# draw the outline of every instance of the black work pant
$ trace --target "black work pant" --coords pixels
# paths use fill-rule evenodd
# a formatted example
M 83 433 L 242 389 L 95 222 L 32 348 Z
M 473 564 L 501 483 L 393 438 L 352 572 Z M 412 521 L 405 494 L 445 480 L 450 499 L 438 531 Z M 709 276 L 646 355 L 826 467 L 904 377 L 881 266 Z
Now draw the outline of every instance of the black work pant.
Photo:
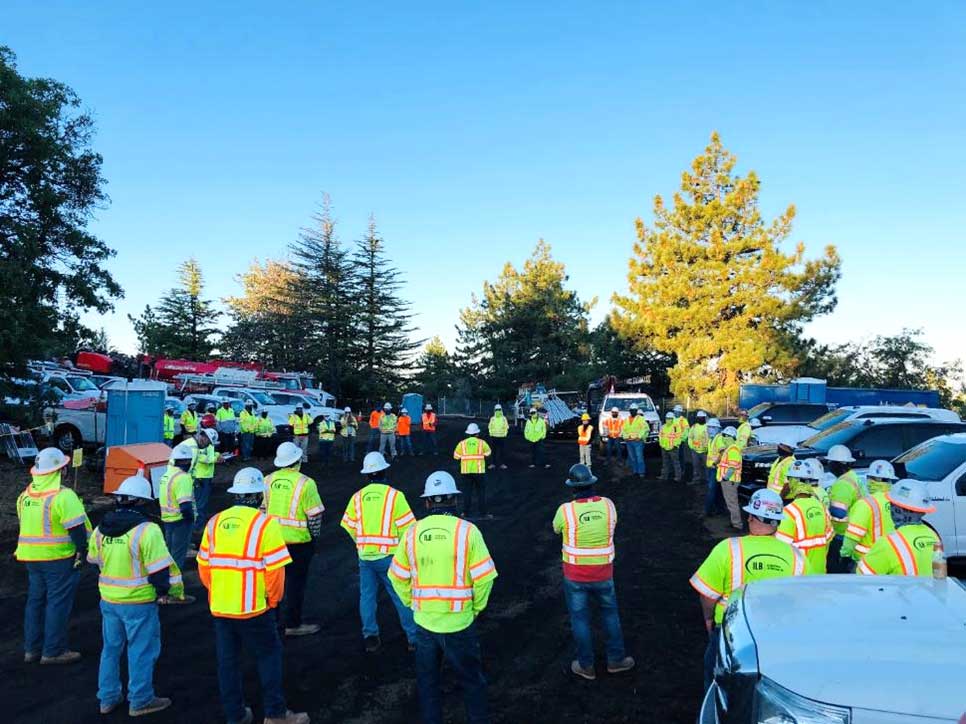
M 492 452 L 491 464 L 495 466 L 498 465 L 505 464 L 505 449 L 506 437 L 492 437 L 490 440 L 490 444 Z
M 461 485 L 463 496 L 464 508 L 463 506 L 464 515 L 469 515 L 472 511 L 472 506 L 474 489 L 476 490 L 478 498 L 478 511 L 480 515 L 486 515 L 487 511 L 485 487 L 485 474 L 461 474 Z
M 285 613 L 284 620 L 286 628 L 294 628 L 302 625 L 302 610 L 310 564 L 314 553 L 314 543 L 309 542 L 305 543 L 288 543 L 287 547 L 293 562 L 285 567 L 285 590 L 282 605 Z

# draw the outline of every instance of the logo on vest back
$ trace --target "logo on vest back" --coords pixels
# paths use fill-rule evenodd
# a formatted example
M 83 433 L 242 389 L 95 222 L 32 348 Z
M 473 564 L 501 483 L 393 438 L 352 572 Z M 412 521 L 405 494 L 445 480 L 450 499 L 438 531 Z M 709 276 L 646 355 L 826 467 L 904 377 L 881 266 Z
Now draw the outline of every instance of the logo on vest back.
M 290 485 L 288 481 L 280 480 L 273 480 L 271 486 L 272 490 L 290 490 Z
M 824 517 L 824 511 L 820 509 L 812 507 L 806 514 L 806 518 L 810 520 L 820 517 Z
M 599 511 L 587 511 L 580 514 L 579 519 L 578 517 L 579 522 L 587 524 L 595 521 L 603 520 L 605 516 Z
M 241 529 L 243 525 L 240 518 L 234 517 L 230 517 L 220 521 L 218 527 L 227 532 L 232 532 Z
M 105 545 L 125 545 L 128 543 L 124 537 L 114 537 L 106 536 L 102 538 L 102 543 Z
M 929 549 L 930 550 L 934 548 L 935 542 L 931 536 L 925 535 L 921 535 L 913 538 L 913 545 L 915 549 L 921 551 Z
M 764 572 L 781 573 L 787 572 L 790 568 L 789 563 L 779 556 L 771 554 L 757 554 L 750 557 L 745 564 L 745 569 L 750 573 L 759 574 Z
M 366 502 L 381 501 L 384 497 L 381 493 L 371 492 L 363 496 L 363 501 Z
M 420 541 L 427 543 L 435 541 L 445 541 L 449 540 L 449 532 L 443 528 L 431 528 L 420 531 L 419 536 Z

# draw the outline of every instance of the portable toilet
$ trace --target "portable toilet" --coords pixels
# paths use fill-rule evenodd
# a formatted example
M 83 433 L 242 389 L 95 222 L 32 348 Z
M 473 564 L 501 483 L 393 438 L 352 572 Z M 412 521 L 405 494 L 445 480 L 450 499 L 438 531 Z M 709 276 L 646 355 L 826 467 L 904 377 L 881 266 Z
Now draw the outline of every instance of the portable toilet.
M 412 419 L 413 426 L 417 428 L 421 423 L 421 417 L 423 409 L 423 395 L 418 393 L 408 393 L 403 395 L 402 400 L 402 407 L 406 409 L 409 415 Z
M 796 379 L 791 382 L 791 397 L 790 401 L 794 402 L 809 403 L 816 403 L 820 404 L 826 402 L 826 395 L 827 381 L 822 379 L 802 377 Z
M 152 442 L 160 443 L 163 439 L 163 417 L 167 386 L 163 382 L 140 380 L 136 380 L 108 390 L 107 423 L 105 443 L 107 448 L 118 445 Z
M 153 493 L 157 498 L 160 478 L 165 471 L 172 449 L 160 442 L 126 445 L 116 445 L 108 449 L 105 462 L 105 477 L 103 490 L 106 494 L 115 491 L 126 478 L 140 474 L 152 482 Z

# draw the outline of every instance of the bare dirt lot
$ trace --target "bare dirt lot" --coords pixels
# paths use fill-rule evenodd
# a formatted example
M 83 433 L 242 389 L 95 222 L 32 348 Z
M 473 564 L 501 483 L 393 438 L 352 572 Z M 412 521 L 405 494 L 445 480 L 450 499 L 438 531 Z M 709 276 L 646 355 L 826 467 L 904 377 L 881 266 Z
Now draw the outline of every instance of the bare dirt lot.
M 532 470 L 518 432 L 508 446 L 510 470 L 489 473 L 488 494 L 493 520 L 478 522 L 500 572 L 488 608 L 479 623 L 494 723 L 505 724 L 605 722 L 693 722 L 699 705 L 704 634 L 696 598 L 686 580 L 714 542 L 701 523 L 701 490 L 658 482 L 623 480 L 599 461 L 594 469 L 604 482 L 599 489 L 615 501 L 618 511 L 616 581 L 627 648 L 639 665 L 630 673 L 610 677 L 599 664 L 597 682 L 577 681 L 568 671 L 573 649 L 561 587 L 559 540 L 549 527 L 557 505 L 569 497 L 561 481 L 577 456 L 574 442 L 548 445 L 549 470 Z M 358 588 L 356 551 L 338 524 L 349 497 L 360 485 L 359 465 L 338 464 L 326 472 L 313 461 L 304 470 L 318 481 L 327 516 L 306 599 L 306 619 L 322 624 L 322 634 L 285 643 L 286 693 L 291 709 L 308 711 L 316 724 L 408 724 L 418 720 L 412 660 L 388 599 L 380 604 L 383 650 L 375 656 L 363 653 L 357 606 Z M 104 718 L 98 714 L 96 695 L 97 663 L 101 641 L 95 568 L 85 567 L 71 624 L 71 645 L 86 656 L 81 663 L 61 669 L 22 664 L 22 615 L 26 582 L 24 568 L 11 559 L 15 530 L 5 525 L 0 568 L 0 701 L 4 702 L 3 721 L 60 724 L 128 721 L 126 709 Z M 158 723 L 203 724 L 224 721 L 218 699 L 214 645 L 209 614 L 202 599 L 194 606 L 162 609 L 163 650 L 155 674 L 157 694 L 174 698 L 173 709 L 147 719 Z M 418 515 L 423 514 L 418 499 L 426 475 L 434 469 L 456 469 L 450 456 L 465 423 L 455 420 L 442 423 L 440 457 L 403 458 L 392 469 L 391 482 L 405 492 Z M 445 695 L 449 722 L 464 722 L 460 692 L 453 683 Z M 218 510 L 226 505 L 225 486 L 238 465 L 220 471 L 213 505 Z M 249 662 L 245 672 L 249 703 L 261 714 L 253 665 Z M 2 471 L 4 487 L 23 488 L 27 476 L 8 467 Z M 191 561 L 186 576 L 190 593 L 204 597 Z M 2 510 L 8 522 L 12 507 L 4 494 Z M 650 477 L 657 473 L 657 461 L 648 459 Z M 603 648 L 598 631 L 599 663 Z

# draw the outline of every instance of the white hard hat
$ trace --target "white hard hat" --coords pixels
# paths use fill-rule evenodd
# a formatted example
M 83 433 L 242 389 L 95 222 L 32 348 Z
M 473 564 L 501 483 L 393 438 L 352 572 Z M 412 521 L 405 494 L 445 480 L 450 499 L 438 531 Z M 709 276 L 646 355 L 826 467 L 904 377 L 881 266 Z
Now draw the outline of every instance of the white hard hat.
M 716 428 L 720 429 L 721 425 L 720 421 L 716 418 L 713 417 L 708 420 L 707 425 L 710 428 Z
M 392 409 L 392 404 L 389 402 L 385 402 L 382 408 L 387 410 Z
M 817 480 L 821 480 L 825 473 L 824 467 L 817 458 L 812 458 L 805 461 L 808 463 L 813 475 L 813 479 Z
M 637 403 L 632 403 L 629 407 L 630 410 L 635 410 L 639 409 Z
M 496 410 L 502 410 L 502 405 L 498 403 L 496 404 L 495 404 L 493 409 Z
M 675 412 L 683 412 L 683 406 L 679 404 L 675 404 L 677 405 L 674 405 L 673 410 Z
M 728 426 L 723 429 L 721 435 L 728 437 L 737 438 L 737 429 L 733 426 Z
M 181 444 L 175 446 L 170 455 L 169 462 L 173 462 L 177 460 L 192 460 L 194 457 L 194 448 L 181 442 Z
M 349 413 L 352 411 L 350 407 L 345 407 L 344 410 L 344 412 Z
M 470 423 L 466 429 L 465 434 L 471 435 L 475 435 L 480 434 L 480 430 L 479 426 L 475 423 Z
M 803 460 L 795 460 L 792 464 L 787 473 L 788 478 L 812 481 L 819 481 L 824 472 L 820 465 L 814 459 L 807 459 Z
M 832 445 L 825 457 L 827 461 L 834 462 L 849 463 L 856 462 L 848 447 L 844 445 Z
M 169 403 L 165 405 L 165 411 L 168 412 L 173 412 L 175 408 L 173 404 Z
M 65 467 L 71 460 L 59 449 L 55 447 L 49 447 L 40 451 L 37 455 L 33 466 L 30 471 L 32 475 L 42 475 L 52 473 Z
M 923 482 L 904 478 L 892 486 L 886 497 L 892 505 L 908 510 L 923 513 L 933 513 L 936 509 L 930 498 L 927 485 Z
M 373 474 L 388 469 L 390 466 L 381 453 L 377 451 L 373 451 L 366 454 L 363 461 L 363 467 L 360 472 L 363 474 Z
M 884 480 L 897 480 L 898 478 L 895 472 L 893 465 L 889 462 L 885 460 L 875 460 L 870 466 L 866 476 Z
M 707 418 L 707 414 L 704 410 L 700 410 L 696 413 L 696 417 L 699 418 L 703 417 Z
M 424 498 L 437 496 L 456 495 L 461 494 L 461 491 L 457 488 L 455 480 L 450 473 L 443 471 L 437 471 L 430 474 L 425 483 L 424 493 L 420 496 Z
M 537 411 L 538 410 L 534 407 L 530 407 L 529 409 L 529 413 L 532 414 L 536 413 Z
M 757 418 L 752 418 L 749 423 L 752 428 L 758 428 L 762 426 L 762 425 L 761 421 Z
M 427 403 L 424 407 L 425 410 L 432 411 L 433 408 L 432 405 Z
M 294 464 L 302 460 L 302 449 L 292 441 L 287 441 L 280 444 L 277 449 L 274 464 L 277 467 L 286 467 Z
M 674 419 L 675 416 L 673 411 L 669 411 L 665 413 L 665 418 L 668 419 Z
M 137 475 L 126 478 L 112 494 L 115 496 L 125 496 L 149 500 L 154 500 L 151 483 L 142 475 Z
M 611 408 L 611 412 L 620 412 L 619 408 L 616 406 L 615 406 Z
M 783 517 L 783 503 L 780 495 L 774 491 L 766 488 L 762 488 L 754 492 L 749 501 L 749 504 L 742 509 L 751 515 L 768 520 L 777 521 L 781 521 Z
M 232 486 L 228 488 L 227 492 L 231 494 L 247 495 L 250 494 L 263 493 L 265 489 L 264 477 L 261 471 L 253 467 L 247 467 L 239 470 L 234 476 Z
M 219 436 L 217 431 L 213 428 L 203 428 L 202 431 L 209 439 L 211 443 L 217 445 L 219 441 Z

